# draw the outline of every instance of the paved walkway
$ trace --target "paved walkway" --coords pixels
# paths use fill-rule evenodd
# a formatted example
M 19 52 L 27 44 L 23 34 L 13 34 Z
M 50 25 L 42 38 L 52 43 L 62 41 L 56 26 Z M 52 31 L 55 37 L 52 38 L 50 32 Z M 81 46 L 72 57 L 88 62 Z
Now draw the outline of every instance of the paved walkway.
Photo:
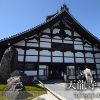
M 92 90 L 90 89 L 83 91 L 79 91 L 72 89 L 66 90 L 66 83 L 62 82 L 56 82 L 58 83 L 54 82 L 51 82 L 47 83 L 44 85 L 56 95 L 62 99 L 60 100 L 100 100 L 100 87 L 96 87 L 96 88 Z M 83 97 L 88 96 L 85 98 Z M 100 83 L 97 84 L 100 85 Z M 94 98 L 91 98 L 92 97 Z

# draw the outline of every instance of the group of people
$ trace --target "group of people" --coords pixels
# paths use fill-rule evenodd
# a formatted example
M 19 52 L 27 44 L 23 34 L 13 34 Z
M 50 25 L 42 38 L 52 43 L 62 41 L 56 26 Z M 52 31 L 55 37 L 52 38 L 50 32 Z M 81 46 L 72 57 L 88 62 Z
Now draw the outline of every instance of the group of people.
M 77 76 L 79 80 L 86 80 L 88 82 L 93 82 L 93 78 L 91 69 L 90 69 L 86 66 L 84 70 L 83 71 L 78 68 L 77 72 Z

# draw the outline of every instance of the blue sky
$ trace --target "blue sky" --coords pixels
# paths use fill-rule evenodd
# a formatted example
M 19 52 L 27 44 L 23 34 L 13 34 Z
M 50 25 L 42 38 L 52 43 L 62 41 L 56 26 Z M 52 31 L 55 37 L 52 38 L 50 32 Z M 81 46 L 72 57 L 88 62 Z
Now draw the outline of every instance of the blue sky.
M 22 32 L 39 24 L 45 21 L 46 16 L 54 13 L 58 10 L 60 10 L 60 6 L 64 4 L 65 3 L 69 8 L 70 13 L 87 29 L 93 34 L 100 39 L 100 0 L 0 0 L 0 39 L 11 36 L 18 33 Z

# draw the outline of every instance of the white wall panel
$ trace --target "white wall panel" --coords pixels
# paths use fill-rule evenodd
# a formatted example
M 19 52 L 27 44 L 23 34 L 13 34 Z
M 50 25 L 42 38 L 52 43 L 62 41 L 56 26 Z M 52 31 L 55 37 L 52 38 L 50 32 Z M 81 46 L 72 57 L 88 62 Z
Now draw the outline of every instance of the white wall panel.
M 100 70 L 97 70 L 97 73 L 100 74 Z M 99 78 L 100 78 L 100 77 L 99 76 Z
M 62 38 L 58 36 L 54 36 L 53 39 L 60 39 Z
M 63 41 L 71 40 L 73 40 L 69 37 L 64 38 L 65 40 Z
M 25 74 L 29 76 L 33 75 L 37 75 L 37 71 L 24 71 Z
M 40 41 L 44 41 L 51 42 L 51 39 L 49 38 L 40 38 Z
M 52 42 L 62 43 L 62 40 L 60 40 L 52 39 Z
M 96 63 L 100 63 L 100 59 L 96 59 Z
M 59 33 L 60 29 L 54 29 L 53 32 L 53 34 Z
M 19 48 L 15 49 L 18 51 L 18 54 L 24 55 L 24 50 L 23 50 Z
M 64 56 L 67 56 L 74 57 L 74 54 L 72 52 L 68 51 L 66 52 L 64 52 Z
M 18 61 L 23 61 L 24 57 L 25 56 L 19 56 L 18 54 Z
M 25 46 L 25 41 L 24 40 L 17 43 L 13 44 L 15 45 L 20 46 Z
M 92 70 L 92 74 L 96 74 L 96 71 Z
M 96 66 L 99 70 L 100 68 L 100 64 L 96 64 Z
M 83 50 L 83 45 L 74 45 L 74 48 L 77 50 Z
M 65 63 L 74 63 L 74 58 L 69 58 L 65 57 L 64 60 Z
M 30 50 L 26 50 L 26 55 L 38 55 L 38 51 L 34 49 L 28 49 Z
M 39 65 L 39 69 L 40 68 L 46 69 L 46 65 Z
M 74 32 L 74 36 L 78 36 L 81 37 L 77 32 Z
M 38 57 L 36 56 L 26 56 L 26 62 L 37 62 Z
M 82 42 L 74 41 L 74 44 L 84 44 Z
M 87 43 L 83 46 L 93 47 Z
M 43 37 L 50 38 L 48 35 L 44 35 L 40 36 Z
M 52 51 L 53 56 L 63 56 L 62 52 L 58 51 L 54 51 L 53 53 Z
M 62 62 L 63 62 L 63 57 L 53 57 L 53 62 L 59 62 L 57 63 Z
M 91 53 L 85 53 L 85 56 L 88 57 L 93 57 L 93 54 Z
M 73 44 L 73 41 L 64 41 L 64 43 Z
M 89 63 L 94 63 L 94 59 L 88 58 L 86 58 L 86 62 Z
M 38 43 L 27 43 L 27 46 L 34 47 L 38 47 Z
M 51 52 L 47 50 L 42 50 L 41 52 L 40 50 L 40 55 L 46 55 L 51 56 Z
M 37 40 L 35 39 L 30 39 L 32 40 L 28 40 L 28 42 L 37 42 Z
M 42 32 L 49 33 L 50 33 L 50 29 L 48 29 L 50 28 L 46 29 Z
M 51 57 L 46 57 L 40 56 L 40 62 L 51 62 Z
M 84 58 L 76 58 L 76 62 L 80 63 L 84 63 Z
M 100 58 L 100 53 L 96 53 L 95 56 L 95 58 Z
M 84 54 L 80 52 L 76 52 L 75 55 L 75 57 L 84 57 Z
M 44 75 L 44 70 L 39 70 L 39 75 Z
M 75 41 L 79 41 L 82 42 L 82 39 L 78 38 L 76 38 Z
M 70 30 L 65 30 L 66 34 L 68 34 L 70 37 L 72 35 Z
M 92 48 L 90 47 L 84 47 L 84 50 L 91 50 L 92 52 Z
M 51 47 L 51 43 L 44 42 L 40 42 L 40 47 L 52 48 Z

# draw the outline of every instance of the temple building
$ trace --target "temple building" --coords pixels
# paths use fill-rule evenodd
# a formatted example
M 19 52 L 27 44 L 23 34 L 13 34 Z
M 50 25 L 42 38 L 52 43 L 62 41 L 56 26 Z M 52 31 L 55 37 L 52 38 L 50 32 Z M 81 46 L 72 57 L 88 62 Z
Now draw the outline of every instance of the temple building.
M 60 79 L 64 79 L 64 75 L 67 75 L 69 80 L 79 79 L 78 78 L 77 73 L 78 69 L 83 70 L 84 70 L 85 65 L 86 66 L 92 70 L 92 72 L 94 79 L 99 80 L 100 80 L 100 40 L 91 33 L 85 28 L 70 14 L 69 9 L 65 6 L 67 5 L 63 5 L 60 11 L 58 11 L 54 14 L 46 17 L 46 21 L 43 23 L 35 27 L 28 30 L 5 39 L 0 40 L 0 60 L 2 57 L 4 52 L 8 47 L 13 46 L 18 52 L 18 64 L 16 69 L 20 71 L 21 71 L 29 76 L 34 78 L 34 80 L 40 79 L 41 80 L 49 80 L 53 79 L 56 80 Z

